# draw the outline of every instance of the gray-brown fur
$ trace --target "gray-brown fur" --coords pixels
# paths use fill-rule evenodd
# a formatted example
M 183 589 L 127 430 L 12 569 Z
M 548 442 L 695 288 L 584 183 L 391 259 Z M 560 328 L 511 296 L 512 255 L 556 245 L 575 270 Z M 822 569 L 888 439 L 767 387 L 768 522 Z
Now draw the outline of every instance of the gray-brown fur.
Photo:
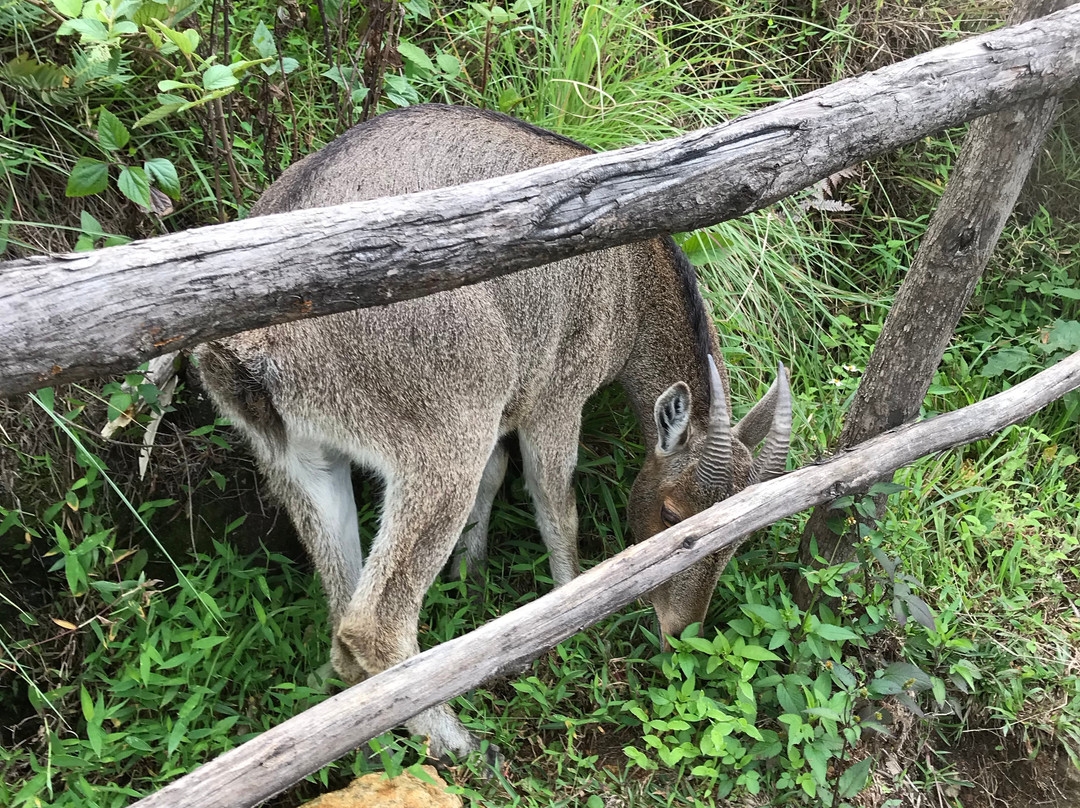
M 422 597 L 463 535 L 470 570 L 484 558 L 490 505 L 507 466 L 502 437 L 516 431 L 522 448 L 525 474 L 556 583 L 567 583 L 578 571 L 573 480 L 583 403 L 599 388 L 617 379 L 627 390 L 649 446 L 666 436 L 675 441 L 669 453 L 653 452 L 634 487 L 630 522 L 639 540 L 663 528 L 659 511 L 666 499 L 677 504 L 683 518 L 732 492 L 705 491 L 693 478 L 701 436 L 708 430 L 710 394 L 721 382 L 710 382 L 706 353 L 717 355 L 715 331 L 707 318 L 688 263 L 670 240 L 657 239 L 594 253 L 428 297 L 242 333 L 199 349 L 205 384 L 218 405 L 250 439 L 273 492 L 283 501 L 324 581 L 335 631 L 331 660 L 340 675 L 353 682 L 417 653 L 417 623 Z M 494 113 L 431 104 L 383 115 L 353 130 L 285 172 L 252 210 L 256 215 L 432 189 L 507 174 L 582 155 L 588 149 L 567 139 Z M 367 559 L 361 557 L 348 469 L 355 462 L 382 475 L 386 484 L 380 528 Z M 672 584 L 656 592 L 663 629 L 675 633 L 703 615 L 720 568 L 717 562 L 694 579 L 692 603 Z M 467 753 L 477 744 L 448 707 L 427 710 L 408 723 L 411 731 L 430 736 L 432 754 Z M 742 488 L 750 472 L 750 452 L 736 439 L 730 490 Z M 654 419 L 654 404 L 663 394 L 679 424 Z

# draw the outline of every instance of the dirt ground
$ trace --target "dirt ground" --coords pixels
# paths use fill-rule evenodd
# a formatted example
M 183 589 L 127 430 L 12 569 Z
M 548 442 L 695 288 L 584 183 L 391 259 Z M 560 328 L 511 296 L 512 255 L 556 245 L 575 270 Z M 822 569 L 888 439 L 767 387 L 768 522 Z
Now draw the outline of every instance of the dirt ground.
M 950 805 L 968 808 L 1080 808 L 1080 771 L 1059 743 L 1049 737 L 1041 748 L 1025 742 L 1018 734 L 1004 735 L 997 729 L 975 728 L 964 731 L 959 741 L 951 744 L 939 736 L 926 737 L 924 724 L 910 716 L 896 720 L 893 738 L 880 741 L 875 751 L 878 761 L 871 785 L 857 799 L 860 808 L 901 808 L 945 808 Z

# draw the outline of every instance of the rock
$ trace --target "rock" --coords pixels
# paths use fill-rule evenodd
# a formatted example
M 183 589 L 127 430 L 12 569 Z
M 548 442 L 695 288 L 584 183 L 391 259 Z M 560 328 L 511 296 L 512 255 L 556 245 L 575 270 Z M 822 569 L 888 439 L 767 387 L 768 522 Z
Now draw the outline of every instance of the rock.
M 433 767 L 425 765 L 423 769 L 436 783 L 428 783 L 407 771 L 396 777 L 386 778 L 383 773 L 373 773 L 357 778 L 347 788 L 325 794 L 303 805 L 302 808 L 462 808 L 463 802 L 459 795 L 445 793 L 446 784 Z

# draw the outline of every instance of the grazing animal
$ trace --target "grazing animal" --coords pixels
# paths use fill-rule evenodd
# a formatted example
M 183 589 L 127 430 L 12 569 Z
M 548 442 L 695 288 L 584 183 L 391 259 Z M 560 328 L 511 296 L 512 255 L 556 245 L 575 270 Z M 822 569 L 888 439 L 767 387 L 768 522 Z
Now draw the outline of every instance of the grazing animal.
M 791 424 L 790 398 L 784 373 L 744 420 L 731 428 L 725 370 L 712 362 L 718 344 L 688 260 L 667 237 L 608 249 L 430 296 L 249 331 L 199 347 L 200 374 L 214 402 L 249 439 L 271 490 L 284 504 L 323 580 L 334 629 L 331 663 L 346 681 L 356 682 L 418 653 L 417 628 L 421 599 L 461 539 L 470 571 L 485 558 L 490 511 L 508 462 L 503 437 L 518 433 L 526 482 L 557 586 L 578 574 L 576 505 L 573 484 L 583 404 L 597 389 L 616 380 L 626 389 L 651 452 L 631 492 L 630 523 L 639 541 L 784 468 Z M 512 173 L 590 153 L 574 141 L 500 114 L 451 106 L 425 105 L 389 112 L 353 129 L 289 169 L 262 195 L 252 216 L 428 190 Z M 720 553 L 651 593 L 664 633 L 676 635 L 705 614 L 716 580 L 731 553 Z M 353 462 L 376 472 L 386 483 L 380 525 L 367 559 L 362 558 L 350 472 Z M 479 744 L 444 704 L 419 714 L 407 724 L 413 733 L 429 736 L 432 755 L 469 753 Z M 764 439 L 756 461 L 750 452 Z

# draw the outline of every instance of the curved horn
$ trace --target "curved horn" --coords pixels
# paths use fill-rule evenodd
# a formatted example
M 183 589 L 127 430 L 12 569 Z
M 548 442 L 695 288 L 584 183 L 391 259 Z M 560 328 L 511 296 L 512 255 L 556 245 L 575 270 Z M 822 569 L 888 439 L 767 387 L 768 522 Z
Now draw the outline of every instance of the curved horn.
M 726 495 L 730 488 L 732 472 L 732 432 L 725 391 L 715 361 L 710 353 L 708 360 L 709 366 L 711 399 L 708 429 L 697 469 L 698 482 L 708 491 L 717 491 Z
M 770 479 L 780 474 L 785 470 L 787 457 L 789 451 L 792 422 L 792 407 L 790 390 L 785 369 L 783 363 L 779 363 L 776 384 L 776 400 L 772 423 L 762 448 L 754 462 L 748 482 L 750 485 Z

